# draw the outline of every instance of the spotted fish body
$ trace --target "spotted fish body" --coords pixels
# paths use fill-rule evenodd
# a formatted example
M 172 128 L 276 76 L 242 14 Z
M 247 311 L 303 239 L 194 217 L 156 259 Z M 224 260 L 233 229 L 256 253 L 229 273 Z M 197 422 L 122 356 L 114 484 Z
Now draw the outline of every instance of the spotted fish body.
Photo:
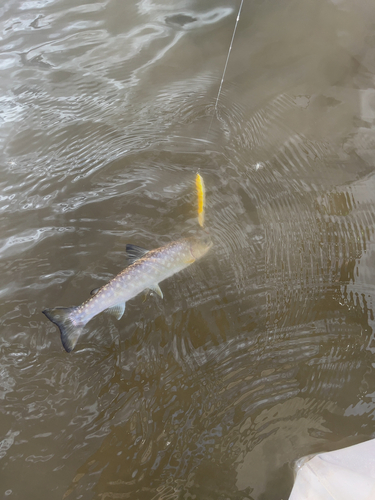
M 156 249 L 149 251 L 131 245 L 126 247 L 132 263 L 104 286 L 93 291 L 94 295 L 84 303 L 76 307 L 47 309 L 42 312 L 59 327 L 63 346 L 67 352 L 71 352 L 75 346 L 84 326 L 95 316 L 104 311 L 112 313 L 117 319 L 121 318 L 124 312 L 126 302 L 145 290 L 150 289 L 162 296 L 158 283 L 185 268 L 204 255 L 212 245 L 210 238 L 206 232 L 197 237 L 185 238 Z

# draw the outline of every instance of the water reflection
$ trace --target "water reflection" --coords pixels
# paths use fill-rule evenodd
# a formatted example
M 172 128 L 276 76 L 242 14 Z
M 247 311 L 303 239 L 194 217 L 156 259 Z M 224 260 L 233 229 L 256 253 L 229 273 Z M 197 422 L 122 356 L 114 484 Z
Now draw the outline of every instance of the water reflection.
M 287 499 L 293 481 L 291 465 L 300 456 L 350 444 L 374 435 L 374 265 L 374 108 L 374 14 L 366 1 L 245 2 L 216 115 L 214 105 L 238 7 L 235 2 L 106 2 L 78 5 L 62 0 L 58 2 L 6 2 L 0 12 L 2 97 L 0 136 L 2 142 L 1 245 L 2 284 L 0 409 L 0 478 L 6 495 L 24 498 L 38 491 L 38 498 L 188 498 Z M 152 249 L 196 230 L 194 175 L 199 168 L 207 187 L 207 222 L 213 234 L 214 248 L 210 257 L 164 283 L 164 301 L 136 298 L 128 304 L 124 318 L 118 323 L 104 316 L 93 319 L 79 349 L 70 357 L 63 352 L 54 327 L 44 321 L 40 312 L 45 306 L 80 304 L 92 289 L 106 282 L 124 267 L 124 247 L 129 242 Z

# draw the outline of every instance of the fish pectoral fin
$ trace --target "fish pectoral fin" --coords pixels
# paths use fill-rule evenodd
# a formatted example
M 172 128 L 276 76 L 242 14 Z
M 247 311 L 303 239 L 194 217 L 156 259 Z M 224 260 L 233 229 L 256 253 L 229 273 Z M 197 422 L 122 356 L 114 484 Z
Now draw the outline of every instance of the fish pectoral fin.
M 98 292 L 102 287 L 96 287 L 98 288 L 93 288 L 95 289 L 91 290 L 90 294 L 92 295 L 96 295 Z
M 125 309 L 125 302 L 121 302 L 123 303 L 116 304 L 116 305 L 105 310 L 105 312 L 106 312 L 112 315 L 118 320 L 123 316 Z
M 138 246 L 130 244 L 126 244 L 126 255 L 127 261 L 129 265 L 134 263 L 137 260 L 141 258 L 147 253 L 148 253 L 148 250 Z
M 163 299 L 163 293 L 158 284 L 156 284 L 154 285 L 149 287 L 150 290 L 154 292 L 158 295 Z

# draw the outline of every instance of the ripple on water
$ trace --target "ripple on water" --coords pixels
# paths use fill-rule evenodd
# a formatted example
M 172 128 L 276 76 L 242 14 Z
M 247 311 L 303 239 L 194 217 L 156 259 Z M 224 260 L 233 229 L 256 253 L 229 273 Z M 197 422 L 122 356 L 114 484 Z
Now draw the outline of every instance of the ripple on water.
M 234 52 L 216 111 L 213 107 L 236 12 L 230 7 L 147 1 L 135 3 L 103 2 L 78 6 L 61 1 L 5 3 L 1 12 L 3 105 L 1 130 L 3 170 L 1 236 L 2 291 L 0 397 L 0 419 L 4 434 L 0 443 L 5 490 L 25 498 L 34 490 L 47 497 L 95 496 L 160 498 L 258 498 L 286 493 L 293 480 L 288 466 L 296 457 L 323 450 L 363 431 L 364 438 L 373 434 L 374 392 L 372 357 L 374 347 L 373 286 L 373 98 L 369 73 L 371 52 L 358 51 L 358 75 L 350 77 L 350 66 L 343 68 L 343 81 L 332 86 L 325 62 L 349 61 L 347 52 L 355 54 L 358 47 L 338 48 L 334 33 L 353 33 L 331 2 L 294 5 L 292 20 L 329 20 L 321 54 L 299 23 L 286 22 L 287 41 L 283 37 L 279 14 L 285 7 L 246 6 L 236 38 L 240 52 Z M 207 219 L 215 245 L 207 257 L 162 284 L 164 300 L 152 296 L 130 300 L 123 319 L 117 323 L 106 315 L 93 319 L 71 356 L 63 351 L 57 329 L 40 314 L 43 307 L 77 305 L 89 296 L 89 291 L 107 281 L 124 267 L 124 248 L 128 241 L 151 249 L 196 230 L 194 175 L 199 168 L 207 184 Z M 366 57 L 366 71 L 360 66 Z

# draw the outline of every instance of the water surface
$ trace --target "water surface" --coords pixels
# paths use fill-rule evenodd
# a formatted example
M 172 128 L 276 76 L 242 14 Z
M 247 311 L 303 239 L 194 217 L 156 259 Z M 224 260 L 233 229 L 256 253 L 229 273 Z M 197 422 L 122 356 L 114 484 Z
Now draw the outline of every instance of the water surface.
M 240 2 L 196 0 L 74 2 L 70 0 L 4 0 L 0 10 L 0 143 L 1 180 L 0 259 L 1 266 L 0 487 L 2 498 L 186 500 L 287 500 L 293 483 L 293 462 L 301 456 L 344 446 L 375 437 L 374 306 L 375 291 L 375 14 L 371 0 L 245 0 L 216 112 L 214 106 Z M 208 257 L 161 284 L 164 297 L 134 298 L 120 322 L 105 314 L 94 319 L 72 354 L 64 353 L 56 328 L 40 313 L 45 307 L 77 305 L 124 267 L 126 242 L 152 249 L 196 230 L 194 176 L 199 168 L 207 187 L 207 218 L 215 244 Z

